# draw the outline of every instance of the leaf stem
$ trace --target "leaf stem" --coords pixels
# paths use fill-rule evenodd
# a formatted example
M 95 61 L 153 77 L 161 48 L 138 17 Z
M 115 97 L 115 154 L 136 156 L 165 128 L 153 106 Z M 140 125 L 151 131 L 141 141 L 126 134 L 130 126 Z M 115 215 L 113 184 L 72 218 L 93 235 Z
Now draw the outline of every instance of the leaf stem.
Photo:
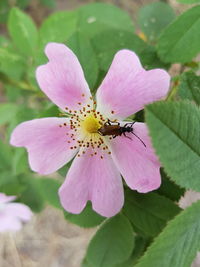
M 15 86 L 21 89 L 26 90 L 37 92 L 37 87 L 33 86 L 33 85 L 26 81 L 18 81 L 10 79 L 8 76 L 1 72 L 0 73 L 0 81 L 1 81 L 6 84 L 13 86 Z

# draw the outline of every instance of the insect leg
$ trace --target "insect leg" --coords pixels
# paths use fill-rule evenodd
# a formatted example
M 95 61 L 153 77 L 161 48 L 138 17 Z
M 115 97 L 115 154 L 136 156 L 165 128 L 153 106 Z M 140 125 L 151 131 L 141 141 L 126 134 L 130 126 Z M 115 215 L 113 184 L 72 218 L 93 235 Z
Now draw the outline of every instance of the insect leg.
M 137 122 L 135 121 L 133 122 L 127 123 L 123 126 L 125 127 L 130 124 L 132 126 L 130 126 L 131 128 L 134 124 L 135 123 Z
M 134 132 L 130 132 L 139 139 L 146 148 L 146 145 L 139 136 L 137 136 Z
M 108 118 L 104 125 L 111 125 L 111 122 Z
M 105 136 L 101 133 L 102 132 L 98 130 L 98 132 L 97 130 L 98 134 L 102 135 L 100 136 Z
M 114 121 L 109 120 L 111 119 L 107 119 L 107 122 L 105 124 L 111 125 L 115 123 L 119 126 L 120 124 L 120 122 Z
M 131 137 L 127 136 L 125 132 L 123 132 L 123 134 L 125 137 L 130 139 L 131 140 L 132 140 Z

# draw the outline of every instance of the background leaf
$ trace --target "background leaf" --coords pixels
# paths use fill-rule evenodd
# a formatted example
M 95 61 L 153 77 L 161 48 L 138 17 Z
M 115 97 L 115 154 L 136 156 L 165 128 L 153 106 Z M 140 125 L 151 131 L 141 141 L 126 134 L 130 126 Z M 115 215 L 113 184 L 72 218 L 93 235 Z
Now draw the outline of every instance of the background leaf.
M 16 104 L 12 103 L 1 103 L 0 106 L 0 125 L 2 125 L 6 123 L 9 123 L 15 115 L 18 109 L 18 106 Z
M 165 197 L 159 195 L 155 193 L 141 194 L 135 192 L 130 190 L 126 190 L 125 195 L 125 202 L 123 212 L 129 219 L 133 225 L 135 230 L 144 236 L 155 237 L 163 228 L 166 225 L 167 221 L 171 219 L 179 213 L 181 209 L 170 200 Z
M 134 32 L 134 28 L 132 20 L 130 16 L 125 12 L 121 9 L 120 9 L 116 6 L 110 4 L 100 3 L 94 3 L 86 5 L 85 5 L 79 8 L 78 10 L 79 14 L 79 18 L 78 25 L 81 32 L 83 32 L 86 36 L 91 37 L 106 30 L 112 29 L 119 30 L 123 30 L 127 31 Z
M 77 13 L 76 11 L 61 11 L 52 14 L 44 20 L 39 30 L 39 37 L 40 48 L 42 52 L 44 47 L 48 42 L 66 42 L 71 35 L 76 31 L 77 27 L 77 22 L 78 18 Z
M 42 193 L 38 191 L 38 185 L 36 179 L 36 178 L 26 176 L 25 179 L 27 180 L 26 183 L 26 188 L 22 193 L 19 198 L 19 201 L 26 204 L 27 205 L 35 212 L 39 212 L 43 209 L 44 205 L 44 200 L 41 194 Z
M 140 54 L 146 46 L 146 45 L 139 37 L 134 34 L 127 31 L 117 30 L 107 30 L 109 31 L 105 31 L 100 34 L 96 34 L 92 40 L 92 44 L 96 52 L 99 64 L 100 69 L 107 71 L 111 63 L 116 52 L 117 52 L 121 49 L 129 49 L 135 51 L 135 53 Z
M 38 191 L 47 203 L 57 208 L 61 209 L 61 206 L 58 195 L 58 190 L 61 185 L 62 184 L 58 181 L 54 179 L 48 178 L 36 178 L 35 181 L 36 185 L 37 183 Z
M 151 42 L 156 41 L 158 37 L 164 28 L 175 18 L 175 14 L 171 6 L 163 2 L 155 2 L 148 5 L 143 6 L 139 11 L 138 16 L 138 23 L 140 27 L 140 30 L 147 36 L 149 41 Z
M 14 43 L 19 51 L 24 55 L 29 57 L 33 54 L 35 49 L 36 49 L 38 38 L 37 30 L 35 25 L 30 17 L 26 14 L 21 11 L 17 8 L 12 8 L 9 15 L 8 23 L 8 27 L 9 33 Z
M 116 267 L 133 267 L 135 263 L 136 263 L 138 259 L 142 254 L 144 251 L 146 247 L 146 240 L 143 238 L 139 236 L 136 236 L 135 239 L 135 246 L 131 255 L 129 259 L 123 262 L 113 266 Z
M 80 31 L 77 31 L 71 36 L 67 42 L 67 45 L 71 48 L 78 58 L 80 62 L 83 69 L 86 80 L 88 83 L 90 88 L 93 88 L 96 82 L 98 75 L 98 65 L 96 55 L 89 39 L 83 35 Z
M 156 190 L 156 194 L 157 193 L 166 197 L 172 200 L 173 201 L 177 201 L 184 195 L 185 191 L 185 189 L 179 186 L 172 181 L 171 180 L 166 174 L 162 168 L 161 167 L 160 173 L 161 171 L 161 177 L 162 181 L 161 182 L 161 186 Z
M 22 77 L 22 75 L 25 71 L 25 63 L 24 59 L 17 54 L 11 51 L 10 52 L 8 48 L 0 48 L 0 72 L 2 72 L 7 75 L 12 79 L 20 80 Z
M 119 214 L 114 217 L 107 220 L 100 228 L 92 239 L 89 245 L 86 256 L 86 260 L 93 266 L 98 267 L 110 267 L 125 260 L 129 258 L 133 249 L 134 245 L 134 237 L 131 225 L 125 216 Z
M 199 3 L 200 1 L 200 0 L 178 0 L 176 1 L 184 4 L 188 4 Z
M 12 169 L 13 175 L 18 175 L 27 172 L 29 169 L 29 167 L 27 155 L 25 148 L 16 148 L 12 156 Z
M 191 61 L 196 55 L 200 50 L 200 45 L 199 47 L 200 39 L 199 31 L 200 25 L 200 6 L 196 6 L 186 11 L 186 12 L 181 15 L 171 24 L 166 28 L 160 36 L 158 43 L 158 53 L 162 60 L 166 62 L 173 62 L 171 63 L 179 62 L 183 63 Z
M 79 214 L 73 214 L 66 211 L 64 211 L 64 215 L 67 220 L 82 227 L 88 228 L 97 226 L 98 225 L 102 223 L 105 219 L 105 217 L 103 217 L 98 214 L 94 211 L 93 211 L 91 203 L 88 202 L 84 210 Z

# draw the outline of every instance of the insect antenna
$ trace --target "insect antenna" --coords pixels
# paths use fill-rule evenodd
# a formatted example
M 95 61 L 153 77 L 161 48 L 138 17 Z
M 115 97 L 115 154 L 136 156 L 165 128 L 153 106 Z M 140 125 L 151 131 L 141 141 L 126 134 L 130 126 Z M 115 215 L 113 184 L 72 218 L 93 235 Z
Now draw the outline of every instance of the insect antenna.
M 133 132 L 131 132 L 132 134 L 138 138 L 145 147 L 146 147 L 146 145 L 140 137 L 138 136 Z

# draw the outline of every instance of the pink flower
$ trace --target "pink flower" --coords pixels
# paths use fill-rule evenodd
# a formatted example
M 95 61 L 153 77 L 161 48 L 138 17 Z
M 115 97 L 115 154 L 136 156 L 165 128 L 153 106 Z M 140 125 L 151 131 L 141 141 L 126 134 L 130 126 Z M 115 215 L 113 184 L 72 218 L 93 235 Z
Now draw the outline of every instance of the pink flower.
M 14 196 L 8 196 L 3 193 L 0 193 L 0 232 L 11 231 L 15 231 L 20 230 L 22 226 L 22 222 L 26 222 L 30 220 L 32 215 L 32 213 L 28 206 L 25 205 L 20 203 L 13 203 L 15 202 L 9 203 L 12 201 L 16 199 L 16 197 Z
M 122 208 L 124 200 L 123 188 L 121 174 L 129 187 L 143 193 L 159 188 L 161 180 L 159 170 L 160 165 L 152 147 L 147 128 L 144 123 L 134 123 L 134 132 L 145 143 L 146 148 L 137 137 L 130 133 L 127 134 L 131 139 L 119 135 L 114 139 L 110 136 L 101 136 L 97 131 L 108 119 L 120 121 L 144 108 L 145 105 L 165 97 L 169 88 L 170 77 L 164 70 L 158 69 L 147 71 L 143 69 L 139 60 L 134 52 L 127 50 L 121 50 L 115 56 L 107 75 L 98 89 L 95 102 L 93 99 L 79 62 L 73 52 L 63 44 L 49 43 L 46 47 L 45 52 L 49 60 L 48 64 L 38 67 L 36 73 L 37 81 L 45 94 L 62 110 L 70 114 L 70 118 L 45 118 L 32 120 L 22 123 L 16 127 L 11 136 L 11 145 L 26 147 L 29 155 L 29 163 L 32 170 L 44 174 L 53 173 L 75 157 L 69 170 L 65 181 L 59 190 L 59 194 L 62 206 L 70 213 L 81 213 L 89 199 L 92 203 L 93 209 L 100 214 L 107 217 L 114 216 Z

